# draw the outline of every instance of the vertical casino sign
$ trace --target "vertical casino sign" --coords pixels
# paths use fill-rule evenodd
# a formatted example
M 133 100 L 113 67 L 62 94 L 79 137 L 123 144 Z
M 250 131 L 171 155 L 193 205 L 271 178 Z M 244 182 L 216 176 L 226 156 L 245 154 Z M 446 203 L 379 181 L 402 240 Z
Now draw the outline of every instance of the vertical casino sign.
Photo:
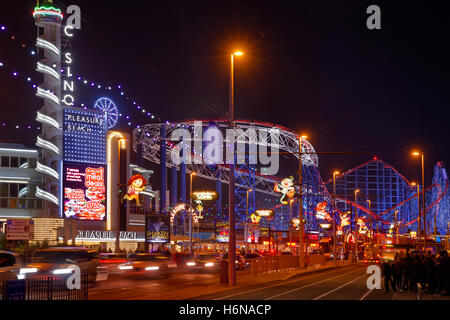
M 63 190 L 64 204 L 63 212 L 65 218 L 73 218 L 81 220 L 94 220 L 101 221 L 106 219 L 106 144 L 107 126 L 105 115 L 101 112 L 90 110 L 84 110 L 77 108 L 66 108 L 64 111 L 64 120 L 63 124 L 64 134 Z

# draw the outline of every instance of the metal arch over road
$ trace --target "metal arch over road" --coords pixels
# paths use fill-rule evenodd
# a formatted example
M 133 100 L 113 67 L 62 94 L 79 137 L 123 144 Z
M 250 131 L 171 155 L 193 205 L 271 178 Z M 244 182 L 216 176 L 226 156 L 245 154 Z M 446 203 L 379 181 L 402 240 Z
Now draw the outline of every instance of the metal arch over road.
M 213 122 L 217 127 L 224 129 L 228 128 L 228 120 L 221 119 L 219 120 L 193 120 L 178 122 L 171 122 L 150 124 L 139 127 L 133 131 L 133 147 L 136 152 L 138 144 L 142 144 L 143 152 L 143 157 L 152 162 L 160 164 L 160 148 L 161 138 L 160 134 L 161 126 L 165 125 L 167 129 L 167 137 L 170 137 L 173 131 L 181 128 L 188 129 L 193 137 L 194 122 L 199 121 L 203 128 L 209 128 Z M 291 153 L 297 158 L 299 157 L 298 153 L 299 137 L 296 133 L 289 129 L 278 125 L 264 122 L 254 121 L 240 120 L 235 122 L 235 128 L 244 130 L 253 129 L 269 133 L 270 130 L 275 129 L 279 131 L 279 144 L 275 145 L 269 141 L 269 134 L 265 135 L 265 140 L 261 141 L 258 138 L 258 145 L 269 147 L 276 148 L 283 152 Z M 186 168 L 186 172 L 196 172 L 196 176 L 212 180 L 219 180 L 228 184 L 229 180 L 229 167 L 225 164 L 220 164 L 215 168 L 210 167 L 205 163 L 197 164 L 193 163 L 196 156 L 190 153 L 185 156 L 187 161 Z M 255 181 L 254 186 L 249 179 L 240 179 L 243 183 L 235 185 L 241 187 L 255 190 L 258 192 L 270 195 L 277 196 L 273 189 L 274 183 L 281 181 L 278 177 L 262 175 L 255 172 Z M 313 147 L 306 139 L 302 139 L 302 162 L 304 167 L 314 167 L 317 171 L 318 163 L 318 158 Z M 175 146 L 166 140 L 167 152 L 167 157 L 166 166 L 170 168 L 177 165 L 173 163 L 171 156 Z M 247 143 L 249 142 L 249 137 L 246 134 L 236 137 L 236 140 L 241 139 Z M 249 171 L 237 170 L 237 175 L 244 176 L 250 176 Z M 304 192 L 307 194 L 309 188 L 305 188 Z

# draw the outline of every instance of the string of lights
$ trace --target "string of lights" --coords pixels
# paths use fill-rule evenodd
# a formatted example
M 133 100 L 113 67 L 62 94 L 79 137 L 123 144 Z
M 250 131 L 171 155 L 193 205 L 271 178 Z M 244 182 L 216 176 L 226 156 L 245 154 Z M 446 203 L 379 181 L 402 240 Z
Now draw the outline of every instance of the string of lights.
M 79 75 L 75 77 L 78 82 L 86 87 L 107 91 L 111 91 L 113 90 L 117 91 L 118 95 L 128 102 L 135 106 L 137 110 L 151 121 L 162 121 L 160 117 L 148 110 L 148 108 L 139 103 L 133 98 L 129 96 L 121 84 L 114 85 L 106 84 Z M 13 40 L 20 44 L 20 47 L 28 50 L 28 53 L 32 56 L 36 56 L 36 50 L 27 48 L 34 48 L 34 46 L 27 45 L 26 42 L 19 42 L 15 34 L 10 31 L 4 24 L 0 24 L 0 34 L 4 32 L 8 39 Z M 23 76 L 23 74 L 13 70 L 11 73 L 13 77 L 21 77 L 29 82 L 33 81 L 31 76 Z M 132 126 L 131 116 L 129 114 L 119 113 L 119 117 L 126 118 L 128 126 Z M 86 109 L 89 104 L 81 101 L 77 106 Z M 5 61 L 0 61 L 0 68 L 6 66 Z M 35 89 L 38 85 L 32 82 L 31 86 Z M 61 73 L 64 73 L 64 68 L 61 68 Z M 139 124 L 135 127 L 139 128 Z

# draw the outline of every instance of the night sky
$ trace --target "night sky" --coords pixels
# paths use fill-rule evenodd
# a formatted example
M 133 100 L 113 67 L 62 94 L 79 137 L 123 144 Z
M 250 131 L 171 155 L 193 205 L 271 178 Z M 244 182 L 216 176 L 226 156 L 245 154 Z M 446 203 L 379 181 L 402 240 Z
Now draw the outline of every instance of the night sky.
M 409 179 L 418 181 L 420 177 L 420 162 L 409 154 L 416 148 L 425 151 L 427 185 L 431 183 L 432 167 L 438 161 L 450 162 L 448 119 L 447 111 L 450 101 L 449 23 L 448 10 L 443 1 L 414 2 L 408 1 L 302 1 L 291 2 L 270 1 L 70 1 L 53 1 L 60 8 L 77 3 L 82 9 L 82 26 L 73 41 L 74 73 L 100 83 L 123 86 L 128 96 L 162 119 L 172 121 L 197 118 L 224 118 L 228 105 L 228 81 L 229 53 L 238 48 L 246 53 L 236 63 L 236 118 L 260 120 L 279 124 L 308 135 L 316 151 L 368 151 L 367 155 L 325 155 L 319 157 L 320 171 L 324 180 L 330 179 L 333 169 L 347 170 L 368 160 L 375 155 L 391 164 Z M 35 70 L 36 59 L 29 54 L 36 34 L 32 13 L 36 1 L 28 0 L 4 1 L 0 2 L 0 25 L 5 25 L 8 32 L 0 32 L 0 61 L 6 65 L 0 69 L 0 95 L 1 121 L 8 125 L 0 128 L 0 141 L 16 141 L 33 147 L 37 129 L 23 129 L 28 123 L 36 128 L 35 115 L 42 102 L 25 80 L 11 77 L 12 70 L 30 76 L 39 84 L 41 77 Z M 131 130 L 150 121 L 116 91 L 86 88 L 77 82 L 77 102 L 92 105 L 96 98 L 103 95 L 111 96 L 122 112 L 132 116 L 132 127 L 123 119 L 117 129 Z M 367 30 L 366 25 L 366 7 L 371 4 L 380 5 L 382 14 L 382 30 Z M 18 123 L 22 129 L 12 128 Z M 9 31 L 16 36 L 12 41 Z

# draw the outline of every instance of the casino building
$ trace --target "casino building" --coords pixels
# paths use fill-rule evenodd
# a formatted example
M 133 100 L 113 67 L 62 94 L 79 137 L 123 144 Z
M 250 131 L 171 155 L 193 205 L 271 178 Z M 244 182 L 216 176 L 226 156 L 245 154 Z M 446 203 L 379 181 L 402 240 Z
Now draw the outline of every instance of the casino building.
M 81 27 L 81 11 L 77 5 L 69 6 L 64 14 L 49 0 L 34 9 L 33 15 L 37 29 L 36 71 L 41 75 L 43 81 L 36 87 L 36 95 L 43 102 L 35 117 L 42 130 L 36 138 L 34 150 L 20 145 L 0 144 L 0 231 L 5 231 L 5 220 L 15 218 L 34 219 L 34 241 L 48 241 L 51 246 L 60 243 L 80 245 L 115 250 L 116 229 L 120 229 L 120 249 L 133 250 L 144 244 L 145 208 L 150 208 L 155 195 L 148 184 L 141 195 L 144 206 L 130 208 L 129 201 L 122 198 L 127 191 L 127 181 L 135 174 L 140 174 L 148 181 L 152 171 L 130 163 L 131 138 L 129 134 L 112 130 L 118 117 L 116 105 L 108 97 L 101 97 L 89 108 L 75 108 L 76 92 L 73 76 L 74 72 L 70 41 Z

